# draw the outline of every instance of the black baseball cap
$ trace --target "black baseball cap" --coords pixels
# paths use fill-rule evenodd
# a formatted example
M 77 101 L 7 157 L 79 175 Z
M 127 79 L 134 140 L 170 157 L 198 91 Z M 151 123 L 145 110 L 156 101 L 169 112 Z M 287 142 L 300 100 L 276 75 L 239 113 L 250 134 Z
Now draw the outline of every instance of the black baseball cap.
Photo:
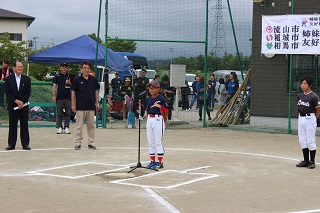
M 60 67 L 64 66 L 68 67 L 68 64 L 66 63 L 62 63 L 61 62 Z

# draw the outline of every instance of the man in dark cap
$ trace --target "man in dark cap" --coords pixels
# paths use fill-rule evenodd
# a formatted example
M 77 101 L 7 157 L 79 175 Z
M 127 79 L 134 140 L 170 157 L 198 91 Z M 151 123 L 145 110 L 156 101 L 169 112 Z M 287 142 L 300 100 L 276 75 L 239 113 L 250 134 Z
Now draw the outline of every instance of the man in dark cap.
M 127 108 L 129 112 L 130 109 L 131 111 L 131 101 L 133 89 L 131 83 L 131 79 L 128 77 L 125 78 L 125 83 L 121 88 L 120 92 L 119 93 L 121 97 L 123 100 L 123 121 L 126 121 Z
M 110 85 L 112 88 L 112 94 L 113 98 L 115 95 L 113 94 L 117 94 L 121 91 L 120 90 L 122 84 L 122 80 L 119 77 L 119 73 L 117 73 L 119 72 L 115 73 L 115 79 L 114 77 L 111 81 L 111 85 Z
M 70 87 L 71 85 L 70 76 L 68 72 L 68 64 L 64 63 L 60 63 L 60 73 L 56 74 L 53 80 L 53 89 L 52 87 L 53 102 L 55 102 L 57 107 L 58 116 L 57 123 L 57 127 L 58 129 L 57 134 L 62 134 L 63 132 L 67 134 L 70 134 L 69 125 L 71 114 L 71 91 Z M 65 119 L 64 125 L 63 127 L 62 122 L 63 116 Z

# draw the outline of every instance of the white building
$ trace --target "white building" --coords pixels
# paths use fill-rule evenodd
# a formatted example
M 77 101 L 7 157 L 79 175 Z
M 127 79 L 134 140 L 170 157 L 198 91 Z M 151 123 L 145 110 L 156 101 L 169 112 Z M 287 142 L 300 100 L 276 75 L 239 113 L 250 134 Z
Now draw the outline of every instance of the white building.
M 0 8 L 0 37 L 4 32 L 8 32 L 10 35 L 10 40 L 13 42 L 17 42 L 26 41 L 27 44 L 28 37 L 27 30 L 28 28 L 35 19 L 34 17 L 29 16 L 22 14 L 6 10 Z

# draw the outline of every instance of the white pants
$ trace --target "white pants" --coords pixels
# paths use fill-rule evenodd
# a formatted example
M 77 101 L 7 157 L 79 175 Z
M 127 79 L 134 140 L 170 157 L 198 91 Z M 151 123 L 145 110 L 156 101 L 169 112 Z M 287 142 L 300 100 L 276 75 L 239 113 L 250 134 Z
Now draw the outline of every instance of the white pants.
M 315 136 L 316 132 L 316 128 L 317 124 L 316 117 L 314 113 L 311 113 L 310 116 L 306 115 L 307 116 L 301 117 L 299 114 L 298 123 L 298 130 L 299 142 L 302 149 L 309 148 L 310 151 L 316 150 L 316 138 Z
M 146 122 L 147 135 L 149 147 L 149 154 L 154 154 L 158 153 L 159 154 L 163 154 L 164 152 L 163 138 L 165 126 L 164 121 L 162 115 L 155 115 L 155 117 L 150 117 L 150 115 L 148 115 L 147 124 Z

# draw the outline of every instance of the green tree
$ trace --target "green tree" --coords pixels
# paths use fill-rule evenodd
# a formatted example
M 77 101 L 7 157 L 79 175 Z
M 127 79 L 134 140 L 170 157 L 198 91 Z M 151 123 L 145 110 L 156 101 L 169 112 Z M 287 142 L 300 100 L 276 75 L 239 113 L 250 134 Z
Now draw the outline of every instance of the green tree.
M 132 53 L 137 49 L 136 45 L 138 44 L 134 41 L 130 41 L 114 40 L 109 40 L 108 43 L 108 48 L 109 48 L 116 52 L 132 52 Z M 116 39 L 119 37 L 115 37 Z
M 28 53 L 28 49 L 25 46 L 26 43 L 24 41 L 16 43 L 13 43 L 11 42 L 9 33 L 5 32 L 2 37 L 1 35 L 0 38 L 0 58 L 1 60 L 6 59 L 10 61 L 11 62 L 18 60 L 21 61 L 25 60 L 26 57 Z
M 92 38 L 92 39 L 96 41 L 97 37 L 95 33 L 92 33 L 87 35 Z M 99 37 L 98 41 L 101 45 L 103 42 Z
M 108 46 L 106 46 L 116 52 L 129 52 L 133 53 L 137 48 L 136 45 L 138 44 L 134 41 L 130 41 L 114 40 L 108 40 Z M 97 39 L 97 35 L 94 33 L 89 34 L 87 35 L 92 38 L 92 39 L 96 41 Z M 101 44 L 105 46 L 105 42 L 101 39 L 99 37 L 98 42 Z M 115 37 L 116 40 L 119 37 Z M 110 37 L 109 37 L 107 38 L 112 38 Z

